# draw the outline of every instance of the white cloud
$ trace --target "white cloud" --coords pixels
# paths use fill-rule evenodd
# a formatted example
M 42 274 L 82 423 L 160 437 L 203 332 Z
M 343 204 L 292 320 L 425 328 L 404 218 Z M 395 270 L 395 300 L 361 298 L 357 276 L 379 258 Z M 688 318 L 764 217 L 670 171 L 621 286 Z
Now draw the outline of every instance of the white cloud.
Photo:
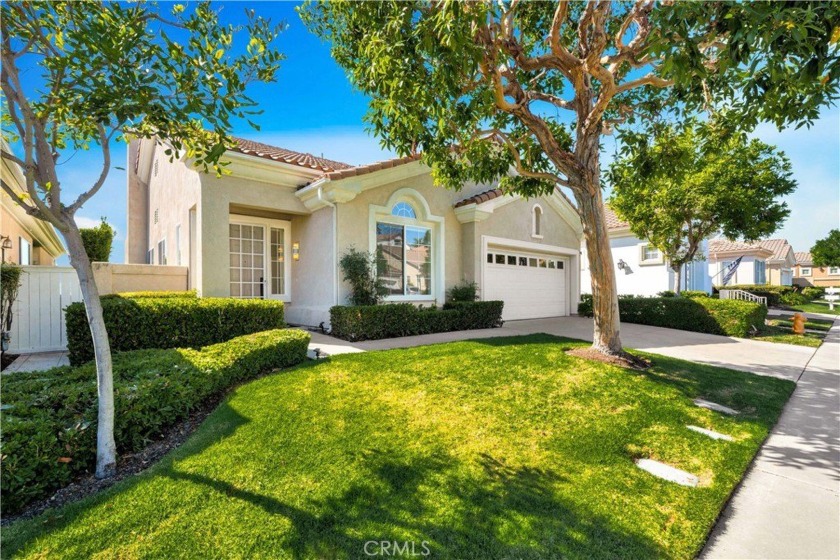
M 101 220 L 77 215 L 75 218 L 76 225 L 80 228 L 89 228 L 96 227 L 100 224 Z

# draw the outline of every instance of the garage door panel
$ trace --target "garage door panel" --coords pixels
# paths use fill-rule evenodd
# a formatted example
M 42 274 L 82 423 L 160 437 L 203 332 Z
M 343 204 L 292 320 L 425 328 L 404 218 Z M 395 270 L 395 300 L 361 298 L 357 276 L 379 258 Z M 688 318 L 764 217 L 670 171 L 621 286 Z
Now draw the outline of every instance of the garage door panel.
M 487 252 L 492 254 L 492 264 L 485 258 L 483 299 L 505 301 L 503 319 L 510 320 L 558 316 L 567 314 L 566 278 L 568 273 L 568 262 L 558 255 L 551 255 L 517 252 L 506 249 L 495 249 L 491 247 Z M 538 264 L 544 260 L 546 267 L 520 265 L 520 263 L 534 264 L 534 258 Z M 506 263 L 510 262 L 515 264 L 496 264 L 499 260 Z M 499 254 L 506 256 L 502 259 L 495 258 Z M 546 268 L 549 264 L 556 268 Z M 508 259 L 513 255 L 516 259 Z

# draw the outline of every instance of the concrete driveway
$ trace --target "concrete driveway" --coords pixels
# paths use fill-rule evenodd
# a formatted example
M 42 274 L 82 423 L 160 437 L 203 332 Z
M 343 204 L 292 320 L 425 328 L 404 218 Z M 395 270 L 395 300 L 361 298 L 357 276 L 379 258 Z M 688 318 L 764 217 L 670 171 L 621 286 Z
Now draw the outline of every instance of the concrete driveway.
M 687 360 L 788 379 L 796 381 L 815 352 L 812 348 L 741 339 L 633 324 L 622 324 L 621 341 L 627 347 Z M 592 341 L 593 325 L 592 319 L 579 317 L 558 317 L 545 319 L 507 321 L 502 328 L 446 333 L 351 343 L 313 332 L 312 344 L 329 354 L 411 347 L 460 340 L 543 333 Z

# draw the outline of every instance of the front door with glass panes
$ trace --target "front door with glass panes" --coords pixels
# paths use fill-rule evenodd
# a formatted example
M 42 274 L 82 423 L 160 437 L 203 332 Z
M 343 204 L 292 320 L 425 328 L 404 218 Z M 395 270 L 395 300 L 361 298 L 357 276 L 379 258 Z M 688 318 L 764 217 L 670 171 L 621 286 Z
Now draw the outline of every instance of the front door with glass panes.
M 289 223 L 277 220 L 265 220 L 257 218 L 231 216 L 229 229 L 230 281 L 230 296 L 241 298 L 260 298 L 290 300 L 290 272 L 287 257 L 289 253 Z

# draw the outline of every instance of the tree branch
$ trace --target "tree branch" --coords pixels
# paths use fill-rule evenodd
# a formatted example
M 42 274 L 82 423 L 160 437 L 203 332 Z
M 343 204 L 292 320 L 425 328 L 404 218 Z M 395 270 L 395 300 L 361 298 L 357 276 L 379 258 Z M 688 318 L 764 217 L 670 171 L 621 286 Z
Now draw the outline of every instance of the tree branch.
M 110 144 L 110 135 L 106 134 L 105 127 L 99 122 L 98 127 L 103 155 L 103 165 L 100 175 L 92 187 L 84 193 L 80 194 L 76 201 L 67 208 L 66 212 L 72 216 L 82 205 L 99 191 L 104 183 L 110 170 L 111 161 Z
M 649 85 L 656 87 L 668 87 L 674 84 L 673 80 L 664 79 L 651 73 L 641 78 L 623 83 L 616 88 L 616 95 L 642 86 Z

